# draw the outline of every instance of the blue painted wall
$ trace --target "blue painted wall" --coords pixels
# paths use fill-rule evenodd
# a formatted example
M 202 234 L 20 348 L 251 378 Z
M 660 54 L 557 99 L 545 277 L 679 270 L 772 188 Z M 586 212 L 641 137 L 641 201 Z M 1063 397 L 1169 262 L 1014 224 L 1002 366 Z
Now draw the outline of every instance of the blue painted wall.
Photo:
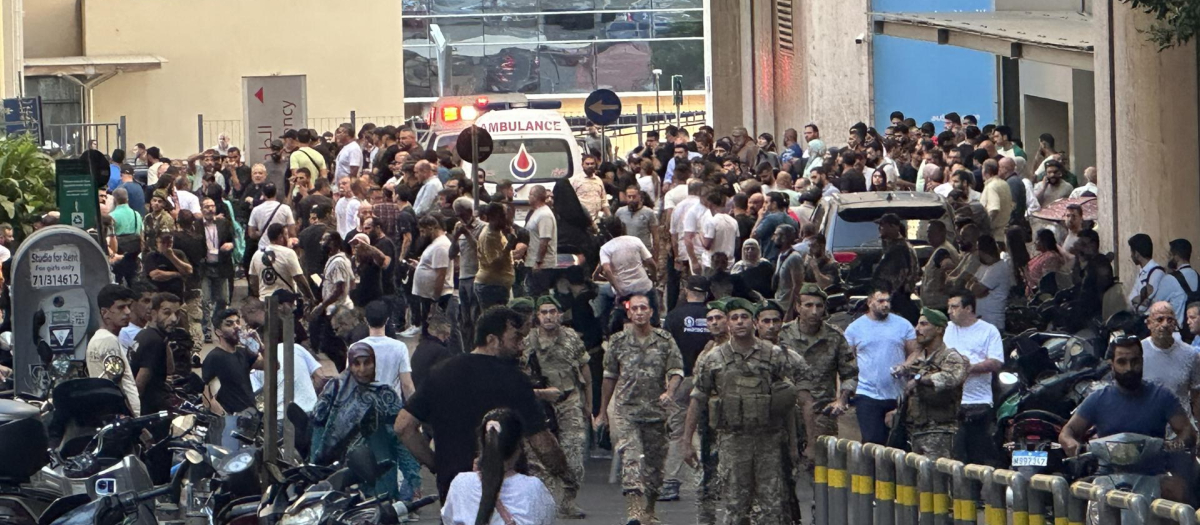
M 873 43 L 873 83 L 875 106 L 875 128 L 881 131 L 889 125 L 889 113 L 899 110 L 919 124 L 951 111 L 964 115 L 976 114 L 981 125 L 996 121 L 997 81 L 996 60 L 993 54 L 963 48 L 881 35 L 875 35 Z M 873 11 L 878 12 L 922 12 L 989 11 L 993 9 L 992 0 L 873 0 Z M 942 130 L 941 122 L 934 121 L 938 131 Z

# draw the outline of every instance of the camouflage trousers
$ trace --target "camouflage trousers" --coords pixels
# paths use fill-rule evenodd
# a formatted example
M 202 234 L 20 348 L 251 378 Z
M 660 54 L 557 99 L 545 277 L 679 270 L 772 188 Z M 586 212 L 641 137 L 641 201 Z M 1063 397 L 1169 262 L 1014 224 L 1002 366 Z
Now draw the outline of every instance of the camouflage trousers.
M 578 396 L 573 395 L 555 406 L 556 415 L 559 427 L 557 434 L 558 443 L 566 458 L 568 468 L 579 486 L 583 483 L 585 457 L 589 424 Z M 575 489 L 567 490 L 559 478 L 549 475 L 535 454 L 527 454 L 531 472 L 543 482 L 561 507 L 565 499 L 568 503 L 575 498 Z
M 179 311 L 185 315 L 180 316 L 179 325 L 187 330 L 192 340 L 195 347 L 193 351 L 198 352 L 202 346 L 203 342 L 203 331 L 201 326 L 203 315 L 202 297 L 197 294 L 185 302 Z
M 651 422 L 634 422 L 622 417 L 618 410 L 611 420 L 611 428 L 616 438 L 616 447 L 621 459 L 621 473 L 623 494 L 634 493 L 656 495 L 660 493 L 664 475 L 664 467 L 668 449 L 667 425 L 665 421 Z
M 698 510 L 697 523 L 701 525 L 716 525 L 716 503 L 719 495 L 718 458 L 713 431 L 708 428 L 708 422 L 707 411 L 701 411 L 698 422 L 698 426 L 700 462 L 697 502 Z
M 953 453 L 955 433 L 955 429 L 938 429 L 934 430 L 913 431 L 910 438 L 912 451 L 935 461 L 941 458 L 953 458 Z
M 718 432 L 718 469 L 726 513 L 723 523 L 730 525 L 753 523 L 757 525 L 779 525 L 783 523 L 782 509 L 783 493 L 781 446 L 783 435 L 782 431 L 775 429 L 765 429 L 758 432 Z

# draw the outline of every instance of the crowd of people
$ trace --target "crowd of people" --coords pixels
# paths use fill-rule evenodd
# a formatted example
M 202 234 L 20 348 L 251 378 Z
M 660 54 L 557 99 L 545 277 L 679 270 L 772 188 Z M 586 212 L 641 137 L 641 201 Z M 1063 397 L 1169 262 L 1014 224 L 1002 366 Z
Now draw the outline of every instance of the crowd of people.
M 991 380 L 1002 368 L 1010 307 L 1050 294 L 1057 305 L 1055 327 L 1072 331 L 1114 309 L 1146 315 L 1150 338 L 1114 343 L 1124 371 L 1107 397 L 1090 401 L 1085 425 L 1112 430 L 1147 398 L 1136 395 L 1144 380 L 1175 395 L 1155 397 L 1158 413 L 1171 420 L 1200 399 L 1200 352 L 1191 338 L 1200 333 L 1200 288 L 1187 239 L 1171 240 L 1167 267 L 1155 263 L 1152 238 L 1138 234 L 1128 240 L 1139 278 L 1123 291 L 1082 204 L 1099 192 L 1094 167 L 1076 177 L 1048 134 L 1030 156 L 1008 126 L 979 126 L 971 116 L 945 115 L 943 131 L 895 113 L 884 132 L 856 123 L 830 148 L 816 123 L 785 132 L 782 141 L 738 127 L 721 137 L 710 126 L 649 131 L 638 149 L 616 159 L 607 141 L 590 140 L 575 177 L 530 186 L 526 203 L 507 182 L 484 192 L 485 171 L 467 174 L 453 153 L 422 149 L 412 128 L 345 124 L 323 137 L 314 130 L 290 130 L 253 161 L 229 144 L 170 160 L 157 147 L 114 150 L 100 186 L 114 283 L 97 296 L 103 325 L 88 344 L 88 372 L 120 383 L 135 414 L 168 408 L 176 376 L 199 375 L 208 408 L 227 422 L 215 438 L 232 447 L 235 415 L 257 406 L 256 394 L 267 380 L 289 389 L 314 426 L 309 460 L 329 464 L 361 446 L 394 463 L 397 475 L 379 479 L 374 490 L 407 500 L 421 493 L 421 466 L 434 473 L 446 523 L 543 523 L 585 516 L 576 503 L 587 457 L 602 456 L 610 435 L 630 518 L 653 524 L 658 502 L 679 500 L 681 488 L 697 478 L 699 522 L 716 523 L 719 498 L 728 523 L 793 523 L 800 519 L 795 485 L 811 482 L 815 438 L 839 433 L 839 418 L 852 409 L 863 442 L 886 443 L 902 424 L 913 452 L 1000 467 Z M 888 212 L 877 220 L 882 254 L 866 282 L 853 289 L 813 213 L 824 197 L 862 191 L 917 191 L 941 195 L 955 213 L 942 219 L 910 220 Z M 291 386 L 263 371 L 262 341 L 279 341 L 283 328 L 266 333 L 269 297 L 294 319 L 296 374 Z M 831 294 L 853 291 L 867 297 L 846 327 L 831 323 Z M 1061 227 L 1034 215 L 1068 198 Z M 1138 428 L 1163 434 L 1167 421 L 1145 417 Z M 111 355 L 127 364 L 117 376 L 103 361 Z M 913 243 L 929 246 L 928 259 L 919 258 Z M 1071 440 L 1083 434 L 1073 418 Z M 322 356 L 339 372 L 326 374 Z M 1195 436 L 1180 425 L 1179 439 Z

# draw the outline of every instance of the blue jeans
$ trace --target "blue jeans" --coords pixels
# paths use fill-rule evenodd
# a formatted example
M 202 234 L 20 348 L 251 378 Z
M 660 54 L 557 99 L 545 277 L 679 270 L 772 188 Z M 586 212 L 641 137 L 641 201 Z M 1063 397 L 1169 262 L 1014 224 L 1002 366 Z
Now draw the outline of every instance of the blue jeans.
M 492 306 L 501 305 L 505 305 L 509 302 L 511 292 L 510 288 L 505 286 L 474 283 L 474 289 L 479 311 L 481 312 Z
M 897 400 L 879 400 L 861 395 L 855 395 L 854 402 L 857 421 L 859 425 L 863 443 L 886 444 L 889 433 L 889 428 L 886 423 L 885 416 L 888 412 L 897 408 Z

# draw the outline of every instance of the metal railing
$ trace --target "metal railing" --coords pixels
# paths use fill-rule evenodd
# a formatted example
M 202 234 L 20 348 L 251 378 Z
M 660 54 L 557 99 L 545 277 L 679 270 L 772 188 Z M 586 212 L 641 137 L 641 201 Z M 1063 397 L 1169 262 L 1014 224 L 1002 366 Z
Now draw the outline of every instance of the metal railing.
M 353 110 L 345 116 L 321 117 L 309 117 L 306 121 L 306 127 L 315 130 L 319 133 L 332 132 L 341 124 L 348 123 L 357 131 L 361 125 L 372 123 L 378 126 L 392 125 L 398 127 L 406 125 L 420 129 L 427 129 L 423 122 L 417 122 L 419 117 L 407 118 L 403 116 L 360 116 Z M 225 133 L 229 139 L 231 144 L 243 149 L 247 147 L 244 138 L 244 128 L 242 119 L 221 120 L 217 119 L 207 119 L 200 113 L 197 117 L 198 135 L 198 151 L 202 151 L 215 145 L 220 134 Z
M 46 125 L 43 132 L 45 140 L 49 141 L 68 156 L 77 156 L 90 147 L 91 142 L 95 140 L 95 148 L 106 155 L 110 155 L 113 150 L 118 148 L 127 151 L 126 142 L 126 116 L 121 116 L 118 123 L 75 123 Z
M 1139 494 L 1105 488 L 1082 480 L 1071 485 L 1061 476 L 1039 474 L 1030 476 L 1010 470 L 970 464 L 944 458 L 935 461 L 925 456 L 879 445 L 821 436 L 815 449 L 814 488 L 815 508 L 814 523 L 818 525 L 910 525 L 977 524 L 981 516 L 976 502 L 983 500 L 982 518 L 987 525 L 1082 525 L 1088 521 L 1089 509 L 1097 525 L 1164 525 L 1173 523 L 1194 525 L 1200 521 L 1200 514 L 1192 506 L 1163 499 L 1150 500 Z

